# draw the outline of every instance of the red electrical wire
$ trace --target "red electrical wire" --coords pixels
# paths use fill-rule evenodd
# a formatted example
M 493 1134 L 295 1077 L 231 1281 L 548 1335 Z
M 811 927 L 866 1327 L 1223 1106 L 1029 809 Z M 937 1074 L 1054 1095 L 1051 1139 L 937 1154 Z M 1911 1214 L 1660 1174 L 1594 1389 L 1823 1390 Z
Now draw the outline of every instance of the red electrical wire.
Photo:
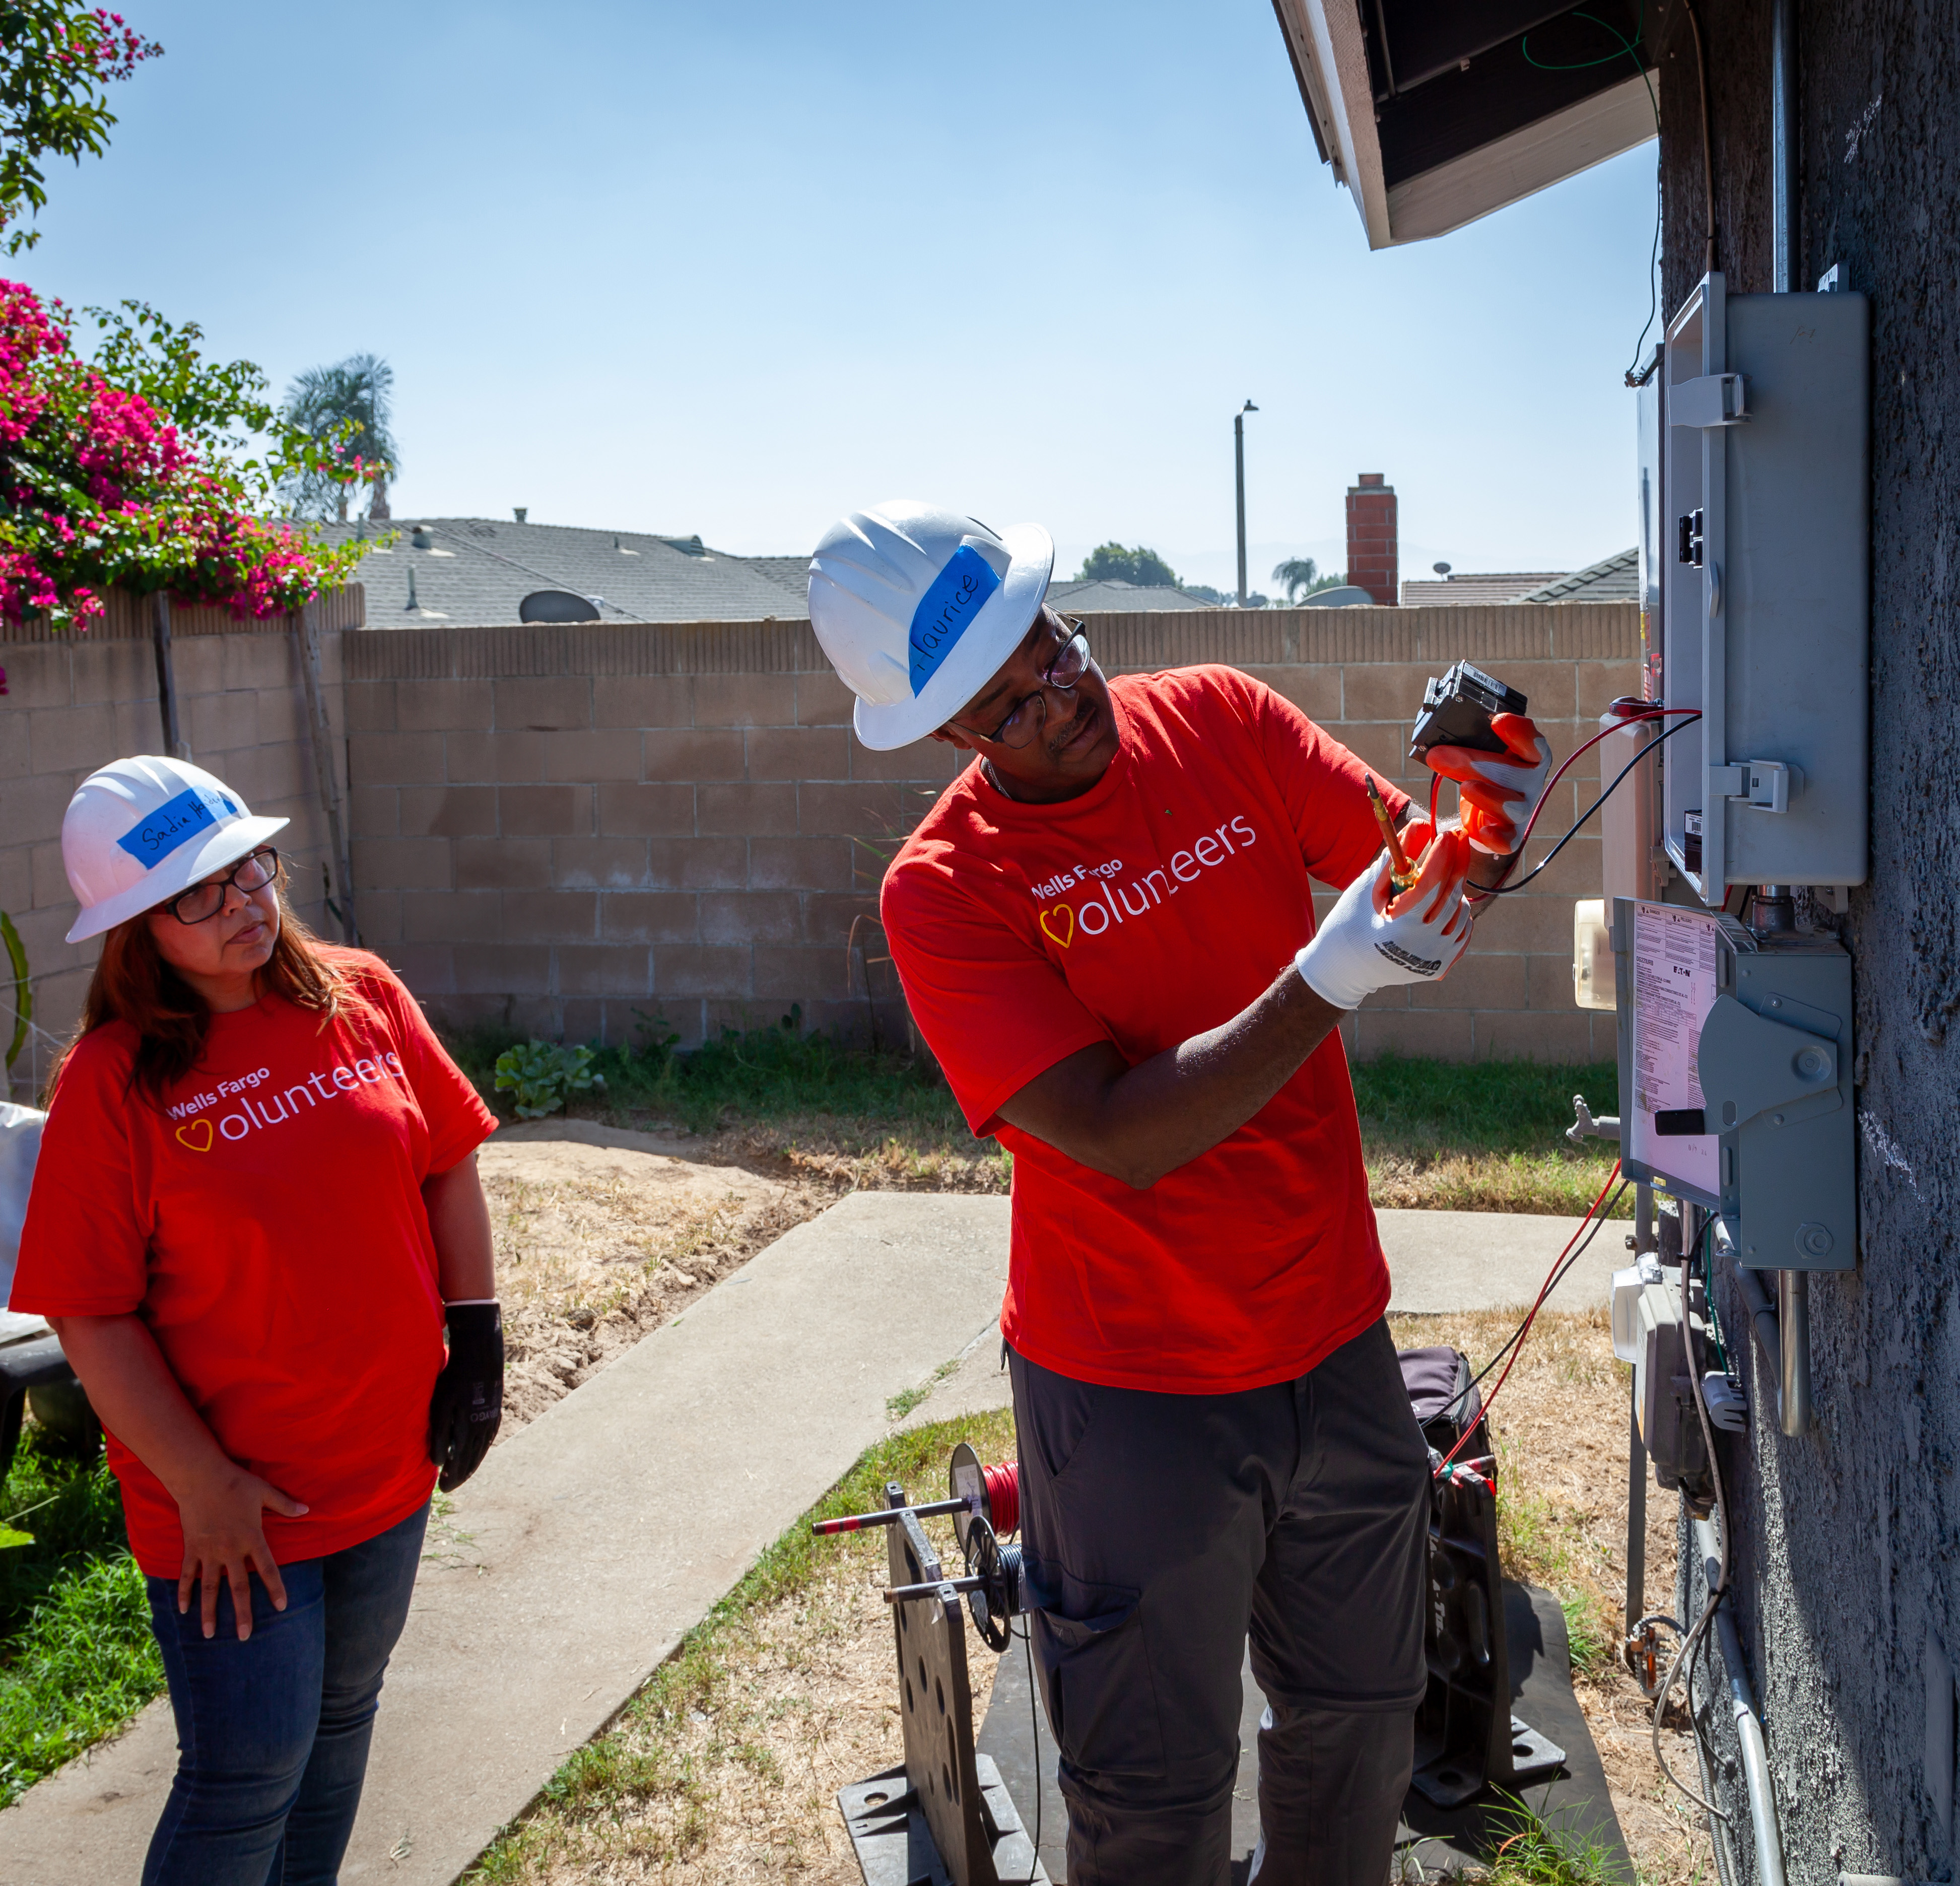
M 983 1465 L 981 1469 L 985 1487 L 991 1525 L 996 1535 L 1004 1538 L 1013 1534 L 1018 1528 L 1018 1462 L 1008 1462 L 998 1465 Z
M 1552 788 L 1579 757 L 1614 733 L 1625 728 L 1669 717 L 1688 714 L 1699 715 L 1701 710 L 1682 708 L 1673 709 L 1657 707 L 1621 718 L 1580 745 L 1548 778 L 1519 838 L 1517 850 L 1521 854 Z
M 1552 1264 L 1544 1283 L 1513 1344 L 1511 1354 L 1488 1397 L 1484 1399 L 1478 1418 L 1467 1426 L 1456 1445 L 1433 1471 L 1432 1479 L 1442 1476 L 1479 1426 L 1487 1417 L 1523 1347 L 1525 1341 L 1536 1316 L 1552 1288 L 1564 1260 L 1592 1226 L 1594 1214 L 1598 1211 L 1620 1174 L 1621 1162 L 1618 1159 L 1576 1232 Z

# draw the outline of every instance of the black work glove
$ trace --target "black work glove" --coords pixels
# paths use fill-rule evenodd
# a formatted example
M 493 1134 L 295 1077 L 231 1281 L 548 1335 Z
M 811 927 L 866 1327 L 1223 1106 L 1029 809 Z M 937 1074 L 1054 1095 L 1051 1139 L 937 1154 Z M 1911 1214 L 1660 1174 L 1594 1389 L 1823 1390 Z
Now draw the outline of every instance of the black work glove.
M 500 1306 L 491 1302 L 455 1304 L 446 1307 L 449 1345 L 447 1361 L 437 1379 L 430 1407 L 427 1448 L 429 1458 L 440 1468 L 438 1485 L 446 1493 L 462 1486 L 480 1466 L 500 1426 L 503 1395 L 504 1348 Z

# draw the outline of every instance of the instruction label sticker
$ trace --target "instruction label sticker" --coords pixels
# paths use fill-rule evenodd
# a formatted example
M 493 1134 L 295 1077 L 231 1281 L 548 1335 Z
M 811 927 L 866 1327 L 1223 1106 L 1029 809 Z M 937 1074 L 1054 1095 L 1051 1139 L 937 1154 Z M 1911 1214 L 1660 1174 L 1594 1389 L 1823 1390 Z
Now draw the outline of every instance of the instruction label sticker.
M 1703 1108 L 1705 1099 L 1699 1079 L 1698 1051 L 1702 1026 L 1717 997 L 1719 924 L 1713 914 L 1669 905 L 1637 902 L 1634 909 L 1632 1050 L 1634 1079 L 1630 1150 L 1633 1159 L 1713 1198 L 1719 1194 L 1719 1135 L 1662 1137 L 1655 1130 L 1657 1112 Z

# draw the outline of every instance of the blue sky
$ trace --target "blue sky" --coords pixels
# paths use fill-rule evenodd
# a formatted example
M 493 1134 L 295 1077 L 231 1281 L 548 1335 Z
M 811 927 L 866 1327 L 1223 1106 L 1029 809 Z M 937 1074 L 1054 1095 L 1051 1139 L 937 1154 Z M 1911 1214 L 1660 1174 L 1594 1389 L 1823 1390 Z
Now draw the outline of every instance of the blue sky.
M 76 304 L 136 296 L 204 325 L 215 351 L 258 360 L 281 386 L 299 368 L 371 349 L 393 363 L 403 465 L 396 514 L 478 514 L 689 533 L 740 553 L 801 552 L 839 510 L 889 495 L 928 496 L 998 524 L 1033 517 L 1049 525 L 1065 568 L 1106 537 L 1153 545 L 1195 580 L 1233 581 L 1232 414 L 1248 396 L 1249 526 L 1255 584 L 1284 554 L 1340 563 L 1343 492 L 1358 470 L 1384 471 L 1400 493 L 1405 575 L 1443 556 L 1463 570 L 1575 568 L 1634 542 L 1631 398 L 1619 382 L 1647 311 L 1655 153 L 1651 145 L 1444 240 L 1371 256 L 1352 203 L 1320 164 L 1268 0 L 959 8 L 867 0 L 841 7 L 348 0 L 330 11 L 224 0 L 123 0 L 131 20 L 167 48 L 115 95 L 122 120 L 107 159 L 52 173 L 42 244 L 8 271 Z

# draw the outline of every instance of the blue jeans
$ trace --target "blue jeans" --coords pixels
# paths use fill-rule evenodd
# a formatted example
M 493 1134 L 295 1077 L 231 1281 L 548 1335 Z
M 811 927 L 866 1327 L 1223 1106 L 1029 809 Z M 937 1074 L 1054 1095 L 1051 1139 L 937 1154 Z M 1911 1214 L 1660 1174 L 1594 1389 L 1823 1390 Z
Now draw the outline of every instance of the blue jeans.
M 429 1511 L 426 1506 L 387 1531 L 341 1552 L 280 1566 L 288 1606 L 276 1611 L 256 1575 L 252 1579 L 253 1635 L 238 1642 L 229 1584 L 220 1585 L 215 1636 L 204 1639 L 196 1589 L 188 1614 L 179 1616 L 176 1579 L 148 1579 L 153 1628 L 161 1649 L 178 1735 L 180 1762 L 142 1872 L 143 1886 L 333 1886 L 358 1810 L 383 1671 L 406 1620 Z

